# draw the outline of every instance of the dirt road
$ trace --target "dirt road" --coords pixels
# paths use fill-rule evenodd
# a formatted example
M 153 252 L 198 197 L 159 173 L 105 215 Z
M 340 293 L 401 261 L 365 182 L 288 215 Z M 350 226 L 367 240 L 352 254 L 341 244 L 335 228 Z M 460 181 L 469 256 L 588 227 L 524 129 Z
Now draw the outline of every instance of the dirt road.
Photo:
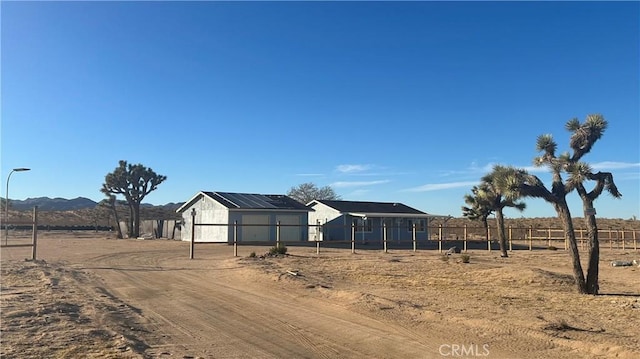
M 351 254 L 348 250 L 326 249 L 317 257 L 313 247 L 289 247 L 290 256 L 283 258 L 248 258 L 249 253 L 263 254 L 269 247 L 240 247 L 240 257 L 233 257 L 230 245 L 198 245 L 195 260 L 188 260 L 189 243 L 163 240 L 128 240 L 55 236 L 40 239 L 39 262 L 24 262 L 29 250 L 2 249 L 2 357 L 12 358 L 35 357 L 87 357 L 199 358 L 425 358 L 460 357 L 521 358 L 555 357 L 638 357 L 638 328 L 629 323 L 640 323 L 640 270 L 633 268 L 612 269 L 603 264 L 602 287 L 612 295 L 595 297 L 573 294 L 567 253 L 518 253 L 505 260 L 485 252 L 473 253 L 469 265 L 445 260 L 434 251 L 381 253 L 373 250 Z M 615 253 L 616 258 L 631 258 L 638 253 Z

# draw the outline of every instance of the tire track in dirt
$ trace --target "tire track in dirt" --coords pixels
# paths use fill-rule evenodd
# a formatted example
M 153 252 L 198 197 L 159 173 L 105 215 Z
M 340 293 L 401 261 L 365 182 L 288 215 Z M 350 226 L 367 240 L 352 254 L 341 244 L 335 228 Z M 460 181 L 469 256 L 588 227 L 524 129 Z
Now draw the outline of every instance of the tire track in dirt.
M 278 332 L 282 336 L 297 334 L 294 338 L 301 338 L 300 333 L 294 333 L 291 326 L 283 326 L 284 322 L 280 320 L 266 329 L 262 325 L 270 318 L 266 316 L 251 312 L 247 314 L 245 301 L 239 303 L 237 297 L 229 298 L 218 295 L 212 296 L 202 294 L 190 289 L 189 285 L 177 285 L 172 289 L 181 292 L 181 296 L 171 295 L 170 299 L 176 309 L 172 310 L 170 314 L 159 312 L 154 306 L 150 306 L 145 309 L 150 311 L 184 335 L 178 337 L 174 334 L 174 340 L 187 344 L 195 345 L 207 337 L 202 333 L 213 333 L 217 336 L 224 336 L 224 342 L 236 343 L 240 337 L 261 347 L 269 347 L 270 338 L 265 336 L 272 332 Z M 120 273 L 137 286 L 150 285 L 150 282 L 145 281 L 126 273 Z M 247 353 L 253 356 L 268 356 L 268 352 L 259 351 Z M 220 307 L 207 309 L 206 301 L 211 302 Z M 169 300 L 169 295 L 164 298 L 159 298 L 160 301 Z M 176 318 L 180 318 L 180 322 L 176 323 Z M 201 305 L 193 302 L 204 303 Z
M 171 241 L 107 240 L 48 240 L 44 239 L 39 248 L 50 262 L 64 261 L 91 279 L 81 285 L 93 288 L 85 293 L 87 309 L 103 300 L 109 303 L 107 321 L 118 319 L 142 329 L 134 334 L 151 347 L 144 351 L 144 357 L 261 358 L 288 357 L 330 358 L 349 357 L 430 358 L 439 356 L 439 344 L 490 343 L 490 358 L 590 358 L 603 357 L 638 358 L 637 333 L 630 329 L 638 320 L 637 280 L 633 268 L 613 270 L 602 264 L 602 284 L 610 295 L 591 298 L 577 295 L 566 288 L 563 277 L 572 272 L 563 253 L 538 253 L 518 252 L 509 261 L 474 251 L 471 265 L 442 261 L 439 255 L 427 252 L 415 254 L 398 251 L 391 256 L 363 251 L 356 256 L 337 250 L 316 256 L 305 248 L 290 247 L 291 257 L 263 260 L 232 257 L 232 247 L 224 245 L 198 245 L 195 260 L 188 260 L 188 243 Z M 264 247 L 241 247 L 241 253 L 264 251 Z M 72 320 L 77 308 L 53 306 L 69 313 Z M 612 252 L 613 259 L 628 258 L 627 253 Z M 285 270 L 300 270 L 301 276 L 286 275 Z M 59 337 L 57 343 L 64 343 L 67 338 Z M 23 290 L 15 287 L 15 295 Z
M 105 295 L 87 279 L 87 274 L 64 267 L 61 263 L 38 261 L 11 263 L 3 261 L 2 284 L 2 342 L 0 354 L 3 358 L 78 357 L 97 358 L 143 358 L 141 354 L 146 348 L 145 344 L 136 339 L 135 332 L 140 329 L 133 326 L 137 316 L 134 310 L 111 296 Z M 30 340 L 14 340 L 26 331 L 30 334 Z
M 219 355 L 235 351 L 259 357 L 376 357 L 383 353 L 388 353 L 389 357 L 424 357 L 425 352 L 435 353 L 437 349 L 424 343 L 430 339 L 415 334 L 408 329 L 356 314 L 338 306 L 328 305 L 321 300 L 305 298 L 280 292 L 277 287 L 266 285 L 258 286 L 230 273 L 223 274 L 214 270 L 213 274 L 195 270 L 156 270 L 159 263 L 166 260 L 140 260 L 140 254 L 132 252 L 93 258 L 92 263 L 97 267 L 114 269 L 94 269 L 105 281 L 113 286 L 113 291 L 126 300 L 131 300 L 144 311 L 152 312 L 158 320 L 155 330 L 166 330 L 161 323 L 172 323 L 174 339 L 197 346 L 203 341 L 209 342 L 200 349 L 213 352 Z M 123 263 L 138 266 L 143 263 L 151 264 L 150 268 L 134 271 L 115 269 Z M 202 333 L 213 333 L 224 340 L 212 340 Z M 144 297 L 144 292 L 154 292 L 156 297 Z M 144 303 L 135 302 L 143 297 Z M 203 279 L 210 283 L 203 286 Z M 161 287 L 168 291 L 158 292 Z M 236 348 L 228 343 L 239 344 Z

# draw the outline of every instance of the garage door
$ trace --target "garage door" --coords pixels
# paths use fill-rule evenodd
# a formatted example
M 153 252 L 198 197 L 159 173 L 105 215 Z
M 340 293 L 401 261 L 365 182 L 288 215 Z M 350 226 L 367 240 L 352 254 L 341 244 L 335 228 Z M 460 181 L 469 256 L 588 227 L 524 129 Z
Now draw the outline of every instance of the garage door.
M 276 215 L 276 221 L 279 221 L 281 225 L 280 230 L 280 241 L 301 241 L 301 233 L 302 229 L 300 226 L 300 216 L 296 215 Z
M 269 241 L 269 215 L 242 215 L 242 231 L 240 241 Z

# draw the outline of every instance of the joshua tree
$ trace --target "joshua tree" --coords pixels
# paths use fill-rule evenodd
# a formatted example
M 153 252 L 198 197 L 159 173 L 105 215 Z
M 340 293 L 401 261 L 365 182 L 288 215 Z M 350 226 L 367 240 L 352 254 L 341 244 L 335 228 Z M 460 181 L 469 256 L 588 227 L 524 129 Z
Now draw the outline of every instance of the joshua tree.
M 121 160 L 118 167 L 112 173 L 105 175 L 105 182 L 102 187 L 101 192 L 108 196 L 111 194 L 116 195 L 120 194 L 124 196 L 130 209 L 129 226 L 129 236 L 134 238 L 139 236 L 140 220 L 140 205 L 145 196 L 156 189 L 159 184 L 166 180 L 166 176 L 156 174 L 151 168 L 147 168 L 140 164 L 134 165 L 126 163 L 128 161 Z
M 598 289 L 597 280 L 597 259 L 599 255 L 597 247 L 597 228 L 592 208 L 593 200 L 599 196 L 603 189 L 607 189 L 614 197 L 620 197 L 610 173 L 601 173 L 593 174 L 588 166 L 579 160 L 589 152 L 594 144 L 602 135 L 608 124 L 602 116 L 597 114 L 588 116 L 584 124 L 580 124 L 576 118 L 568 121 L 565 127 L 573 133 L 571 137 L 570 144 L 573 154 L 566 153 L 556 156 L 557 145 L 550 134 L 538 136 L 536 148 L 542 154 L 534 159 L 534 165 L 539 166 L 546 166 L 550 169 L 552 176 L 551 190 L 547 189 L 539 178 L 521 171 L 507 179 L 509 188 L 515 191 L 518 195 L 541 198 L 552 204 L 562 223 L 572 259 L 574 279 L 579 292 L 596 294 Z M 582 197 L 590 233 L 590 252 L 589 259 L 590 287 L 587 286 L 581 263 L 571 215 L 565 197 L 575 188 Z M 589 193 L 583 186 L 583 182 L 588 179 L 597 181 L 596 187 Z M 565 172 L 569 174 L 569 179 L 565 182 L 561 176 Z
M 502 257 L 508 257 L 507 250 L 503 210 L 506 206 L 522 211 L 527 207 L 524 202 L 518 201 L 519 197 L 518 193 L 510 190 L 509 183 L 509 179 L 520 175 L 521 171 L 512 167 L 508 167 L 496 165 L 491 173 L 484 176 L 477 196 L 483 198 L 484 202 L 488 203 L 490 209 L 495 212 L 496 220 L 496 225 L 501 254 Z
M 482 224 L 485 231 L 485 238 L 487 242 L 489 241 L 488 218 L 493 211 L 489 203 L 484 196 L 480 195 L 485 191 L 478 186 L 473 186 L 471 190 L 472 193 L 464 195 L 464 200 L 467 206 L 462 206 L 463 216 L 473 221 L 481 221 Z
M 122 231 L 120 226 L 119 217 L 116 205 L 117 203 L 115 195 L 109 194 L 106 199 L 103 199 L 97 206 L 103 207 L 109 209 L 114 216 L 117 232 L 117 239 L 123 239 Z
M 589 165 L 577 160 L 589 151 L 593 145 L 603 134 L 607 126 L 606 120 L 600 115 L 589 115 L 584 123 L 580 123 L 577 119 L 570 120 L 566 125 L 567 130 L 572 132 L 570 146 L 574 153 L 567 168 L 568 177 L 567 184 L 576 189 L 582 201 L 589 242 L 589 256 L 586 281 L 586 292 L 590 294 L 598 294 L 599 287 L 598 283 L 599 265 L 599 244 L 597 223 L 595 217 L 596 213 L 593 203 L 605 189 L 615 198 L 620 198 L 621 194 L 614 182 L 612 173 L 606 172 L 594 173 Z M 597 181 L 594 187 L 590 192 L 585 188 L 584 182 L 588 180 Z

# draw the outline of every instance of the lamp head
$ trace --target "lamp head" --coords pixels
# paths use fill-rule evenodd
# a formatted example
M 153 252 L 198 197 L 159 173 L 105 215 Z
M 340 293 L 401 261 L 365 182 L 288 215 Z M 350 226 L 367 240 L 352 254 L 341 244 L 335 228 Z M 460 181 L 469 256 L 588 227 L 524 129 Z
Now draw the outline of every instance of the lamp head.
M 31 168 L 27 168 L 21 167 L 23 168 L 15 168 L 12 170 L 17 172 L 20 171 L 29 171 L 30 169 Z

